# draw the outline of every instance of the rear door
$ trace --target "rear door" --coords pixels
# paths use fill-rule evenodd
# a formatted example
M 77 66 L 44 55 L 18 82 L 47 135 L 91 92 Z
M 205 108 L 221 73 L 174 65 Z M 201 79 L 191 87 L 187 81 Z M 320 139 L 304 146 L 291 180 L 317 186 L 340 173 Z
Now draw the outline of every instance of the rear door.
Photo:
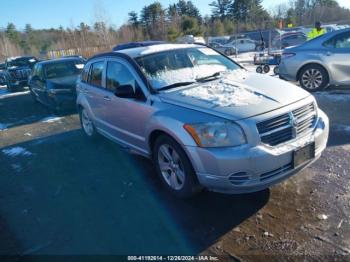
M 339 34 L 328 40 L 323 44 L 326 49 L 326 51 L 323 58 L 325 62 L 328 66 L 332 75 L 333 80 L 338 84 L 350 84 L 350 32 L 346 32 Z
M 93 115 L 92 116 L 95 121 L 95 126 L 100 129 L 104 129 L 106 128 L 103 124 L 102 117 L 103 119 L 104 99 L 105 71 L 105 59 L 100 59 L 102 60 L 97 60 L 91 63 L 89 70 L 89 73 L 87 77 L 86 83 L 82 83 L 81 92 L 83 92 L 89 104 L 91 111 Z

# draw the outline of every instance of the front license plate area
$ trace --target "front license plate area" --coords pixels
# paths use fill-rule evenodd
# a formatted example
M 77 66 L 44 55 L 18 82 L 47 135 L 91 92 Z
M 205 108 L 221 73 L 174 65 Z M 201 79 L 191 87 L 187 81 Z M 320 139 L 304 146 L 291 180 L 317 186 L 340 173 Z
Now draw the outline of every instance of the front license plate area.
M 296 168 L 306 162 L 315 158 L 315 143 L 311 143 L 299 149 L 294 151 L 293 156 L 293 168 Z

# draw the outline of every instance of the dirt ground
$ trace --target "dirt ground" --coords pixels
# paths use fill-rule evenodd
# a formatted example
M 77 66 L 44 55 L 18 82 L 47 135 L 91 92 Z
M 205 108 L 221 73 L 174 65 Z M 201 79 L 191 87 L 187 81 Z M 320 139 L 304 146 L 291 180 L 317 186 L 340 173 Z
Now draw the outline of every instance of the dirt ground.
M 345 90 L 332 90 L 315 94 L 319 105 L 330 116 L 331 126 L 329 144 L 323 155 L 315 164 L 283 183 L 261 192 L 242 195 L 227 195 L 205 192 L 190 200 L 178 200 L 164 191 L 149 160 L 128 154 L 115 144 L 103 138 L 91 142 L 81 135 L 77 113 L 69 112 L 62 116 L 56 116 L 40 105 L 33 102 L 28 92 L 9 94 L 0 87 L 0 255 L 53 254 L 90 254 L 155 255 L 159 254 L 186 255 L 207 254 L 234 261 L 280 261 L 301 260 L 328 261 L 336 258 L 340 261 L 350 259 L 350 92 Z

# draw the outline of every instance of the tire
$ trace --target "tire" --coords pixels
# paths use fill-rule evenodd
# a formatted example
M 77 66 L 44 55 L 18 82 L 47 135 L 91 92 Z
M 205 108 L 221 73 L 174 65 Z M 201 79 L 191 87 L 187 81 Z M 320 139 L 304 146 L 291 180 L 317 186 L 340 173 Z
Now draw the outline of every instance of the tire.
M 279 75 L 279 68 L 280 67 L 276 66 L 275 67 L 273 70 L 273 71 L 275 75 Z
M 83 132 L 87 138 L 91 139 L 95 139 L 98 135 L 95 127 L 86 109 L 82 108 L 79 111 L 79 115 L 81 127 Z
M 263 70 L 262 66 L 259 66 L 256 68 L 256 72 L 260 74 L 264 71 Z
M 225 53 L 226 56 L 230 56 L 231 55 L 231 51 L 227 49 L 226 49 L 224 53 Z
M 35 103 L 39 103 L 36 96 L 35 95 L 31 89 L 30 92 L 32 99 L 34 102 Z
M 185 152 L 182 148 L 175 140 L 170 137 L 166 135 L 160 135 L 156 140 L 153 147 L 153 162 L 156 168 L 156 170 L 162 182 L 169 192 L 180 198 L 189 198 L 195 195 L 202 189 L 198 181 L 194 170 L 190 161 Z
M 301 87 L 310 92 L 314 92 L 322 90 L 328 86 L 329 82 L 329 77 L 327 72 L 322 66 L 318 65 L 309 65 L 301 69 L 299 76 L 299 82 Z
M 264 73 L 269 73 L 270 70 L 270 66 L 268 65 L 264 65 L 263 68 Z

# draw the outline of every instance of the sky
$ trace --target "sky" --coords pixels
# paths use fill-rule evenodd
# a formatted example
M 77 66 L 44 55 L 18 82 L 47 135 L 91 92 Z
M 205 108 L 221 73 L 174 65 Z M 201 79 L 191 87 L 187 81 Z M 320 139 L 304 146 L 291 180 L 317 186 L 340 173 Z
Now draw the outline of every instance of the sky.
M 71 27 L 76 26 L 81 22 L 92 24 L 96 19 L 96 14 L 101 13 L 95 10 L 97 6 L 102 6 L 106 12 L 109 22 L 115 26 L 119 26 L 126 22 L 128 17 L 128 12 L 135 11 L 139 13 L 143 6 L 147 5 L 154 2 L 154 0 L 0 0 L 0 28 L 5 26 L 10 22 L 14 23 L 18 29 L 23 29 L 26 23 L 30 23 L 35 29 L 50 28 L 57 28 L 61 25 L 64 27 Z M 211 7 L 208 5 L 214 0 L 192 0 L 194 4 L 198 7 L 202 15 L 211 14 Z M 271 9 L 274 5 L 282 3 L 288 3 L 288 0 L 263 0 L 263 4 L 266 9 Z M 350 0 L 337 0 L 341 6 L 350 8 Z M 177 2 L 177 0 L 159 0 L 165 8 L 171 3 Z

